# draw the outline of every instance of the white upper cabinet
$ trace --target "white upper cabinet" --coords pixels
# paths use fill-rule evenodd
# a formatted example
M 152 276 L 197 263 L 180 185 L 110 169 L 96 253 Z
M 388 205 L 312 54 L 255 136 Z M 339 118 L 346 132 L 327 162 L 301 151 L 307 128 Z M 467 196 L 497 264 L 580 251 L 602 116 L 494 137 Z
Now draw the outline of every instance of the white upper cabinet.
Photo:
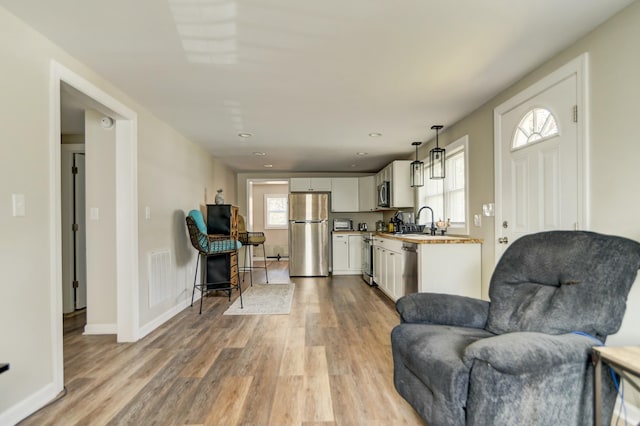
M 339 178 L 332 178 L 331 201 L 331 208 L 332 212 L 355 212 L 359 211 L 359 182 L 357 177 L 341 177 Z
M 366 176 L 358 178 L 358 210 L 362 212 L 373 211 L 377 210 L 376 200 L 376 193 L 375 176 Z
M 413 189 L 410 185 L 410 160 L 396 160 L 389 164 L 376 175 L 376 186 L 385 181 L 390 181 L 390 204 L 389 208 L 405 208 L 414 206 L 414 193 Z
M 319 177 L 313 178 L 290 178 L 289 186 L 290 192 L 331 192 L 332 188 L 332 178 L 327 178 Z

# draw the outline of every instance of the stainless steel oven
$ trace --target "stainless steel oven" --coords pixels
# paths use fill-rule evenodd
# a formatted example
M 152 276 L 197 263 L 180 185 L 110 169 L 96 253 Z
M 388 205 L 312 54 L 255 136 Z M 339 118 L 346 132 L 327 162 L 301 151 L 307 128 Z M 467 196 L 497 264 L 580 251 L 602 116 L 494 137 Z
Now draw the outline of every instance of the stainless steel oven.
M 362 278 L 367 284 L 371 286 L 375 285 L 373 278 L 373 233 L 367 233 L 363 234 L 362 243 Z

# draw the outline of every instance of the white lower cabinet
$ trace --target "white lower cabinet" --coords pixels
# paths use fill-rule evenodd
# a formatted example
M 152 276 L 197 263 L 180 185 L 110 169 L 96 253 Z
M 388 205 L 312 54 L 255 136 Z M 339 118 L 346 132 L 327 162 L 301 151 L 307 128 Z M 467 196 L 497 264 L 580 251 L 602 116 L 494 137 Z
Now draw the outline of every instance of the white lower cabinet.
M 460 242 L 453 243 L 444 241 L 435 241 L 431 243 L 418 244 L 417 259 L 417 292 L 445 293 L 477 298 L 481 298 L 481 243 L 477 240 L 460 238 Z M 416 273 L 412 271 L 404 271 L 405 265 L 405 259 L 401 241 L 396 239 L 374 236 L 373 280 L 384 293 L 394 301 L 405 295 L 406 292 L 402 274 Z
M 404 260 L 402 253 L 402 242 L 376 237 L 374 240 L 374 272 L 373 277 L 374 281 L 383 292 L 394 301 L 401 297 L 404 289 L 402 274 L 403 274 Z
M 333 255 L 332 271 L 333 275 L 357 275 L 362 273 L 362 237 L 360 234 L 338 233 L 334 233 L 332 239 Z

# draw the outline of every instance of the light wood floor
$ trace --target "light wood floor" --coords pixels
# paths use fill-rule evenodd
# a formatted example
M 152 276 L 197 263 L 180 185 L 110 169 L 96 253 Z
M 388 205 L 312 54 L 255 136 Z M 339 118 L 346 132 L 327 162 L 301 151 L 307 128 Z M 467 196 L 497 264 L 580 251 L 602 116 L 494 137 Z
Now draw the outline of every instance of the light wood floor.
M 290 315 L 222 316 L 229 304 L 226 296 L 204 298 L 203 314 L 199 316 L 196 307 L 186 309 L 149 335 L 135 343 L 116 344 L 114 336 L 83 336 L 78 328 L 65 334 L 65 379 L 67 395 L 24 421 L 24 425 L 90 425 L 114 424 L 147 425 L 151 424 L 172 425 L 216 424 L 223 425 L 424 425 L 422 421 L 394 389 L 392 381 L 393 373 L 389 333 L 399 321 L 394 305 L 377 289 L 369 288 L 357 275 L 325 278 L 292 278 L 296 286 Z M 269 264 L 270 282 L 288 281 L 288 266 L 286 260 Z M 264 282 L 264 272 L 258 272 L 253 282 Z

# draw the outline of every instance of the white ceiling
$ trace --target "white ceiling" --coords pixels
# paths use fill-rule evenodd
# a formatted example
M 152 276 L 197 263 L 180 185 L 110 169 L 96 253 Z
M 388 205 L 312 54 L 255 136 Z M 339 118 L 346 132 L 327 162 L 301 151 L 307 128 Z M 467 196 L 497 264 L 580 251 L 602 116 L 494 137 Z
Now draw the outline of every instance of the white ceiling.
M 545 60 L 594 28 L 633 0 L 455 0 L 318 0 L 130 0 L 86 1 L 0 0 L 0 4 L 129 94 L 155 114 L 237 171 L 376 171 L 393 159 L 413 153 L 411 142 L 432 139 L 431 124 L 453 124 Z M 237 137 L 240 132 L 252 133 L 250 138 Z M 382 133 L 381 137 L 369 137 L 370 132 Z

